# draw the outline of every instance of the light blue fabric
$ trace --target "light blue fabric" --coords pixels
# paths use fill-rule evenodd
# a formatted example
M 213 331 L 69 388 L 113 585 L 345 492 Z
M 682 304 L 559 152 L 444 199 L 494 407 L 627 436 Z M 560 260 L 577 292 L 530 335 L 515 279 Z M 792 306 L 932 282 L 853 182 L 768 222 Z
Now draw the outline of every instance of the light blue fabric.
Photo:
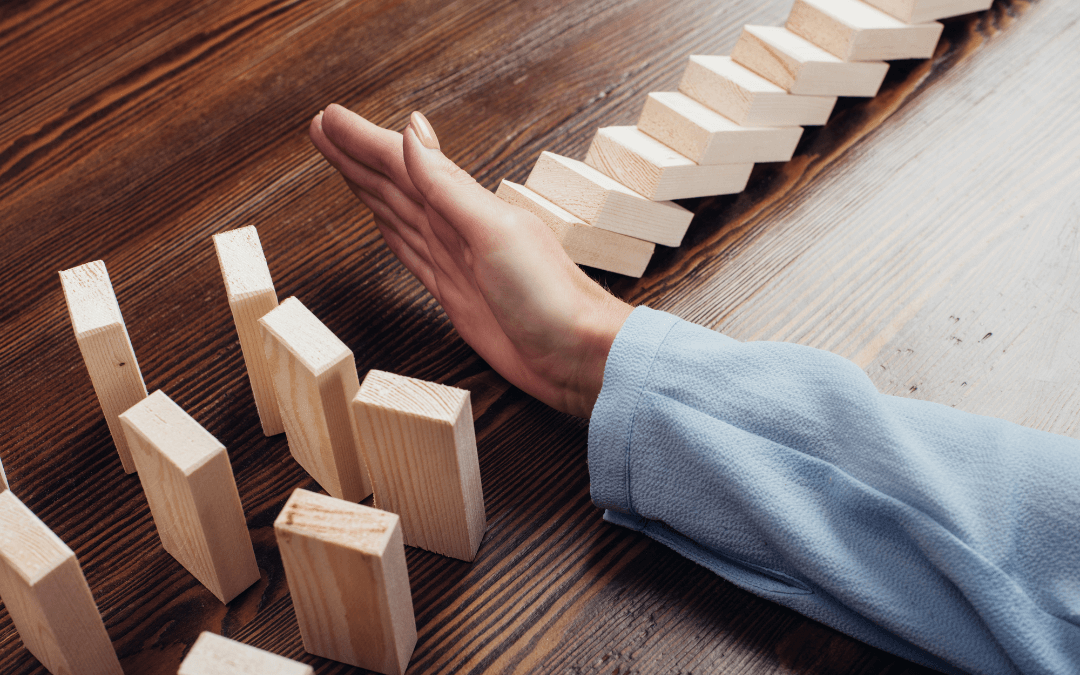
M 615 339 L 589 429 L 589 465 L 593 499 L 608 520 L 643 532 L 742 587 L 889 652 L 947 673 L 1080 674 L 1080 441 L 931 403 L 880 394 L 859 367 L 831 353 L 787 343 L 743 343 L 661 312 L 638 307 Z

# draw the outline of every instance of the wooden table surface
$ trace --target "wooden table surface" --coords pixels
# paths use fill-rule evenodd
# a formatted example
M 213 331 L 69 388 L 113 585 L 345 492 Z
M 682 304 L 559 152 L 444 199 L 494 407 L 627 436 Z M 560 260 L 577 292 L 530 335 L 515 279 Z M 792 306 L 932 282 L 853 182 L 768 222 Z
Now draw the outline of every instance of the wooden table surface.
M 296 295 L 354 350 L 361 376 L 371 367 L 466 388 L 472 393 L 489 531 L 472 565 L 410 548 L 407 555 L 419 632 L 411 672 L 915 673 L 923 670 L 738 589 L 646 538 L 605 523 L 588 497 L 587 423 L 552 411 L 506 384 L 459 339 L 436 303 L 387 251 L 369 218 L 305 138 L 308 120 L 330 101 L 344 104 L 380 124 L 401 129 L 414 108 L 427 112 L 448 154 L 492 189 L 503 176 L 522 183 L 541 149 L 582 158 L 596 126 L 634 123 L 647 91 L 673 89 L 689 53 L 728 53 L 744 23 L 782 25 L 791 0 L 429 0 L 89 0 L 25 0 L 0 4 L 0 406 L 0 455 L 15 493 L 76 551 L 127 673 L 172 673 L 200 631 L 209 630 L 313 664 L 320 675 L 355 669 L 304 654 L 271 525 L 293 487 L 315 485 L 289 456 L 285 436 L 262 437 L 211 241 L 214 232 L 256 224 L 281 298 Z M 786 340 L 832 350 L 855 360 L 882 389 L 1077 437 L 1080 427 L 1080 4 L 1071 0 L 998 0 L 990 12 L 949 21 L 933 60 L 896 63 L 875 100 L 842 100 L 827 127 L 809 130 L 791 163 L 758 166 L 744 194 L 685 202 L 697 213 L 683 247 L 659 250 L 642 280 L 596 273 L 617 294 L 744 339 Z M 136 475 L 123 474 L 69 324 L 57 272 L 99 258 L 107 263 L 148 388 L 164 390 L 228 447 L 263 579 L 225 607 L 162 550 Z M 0 610 L 0 673 L 44 673 L 22 645 L 5 610 Z

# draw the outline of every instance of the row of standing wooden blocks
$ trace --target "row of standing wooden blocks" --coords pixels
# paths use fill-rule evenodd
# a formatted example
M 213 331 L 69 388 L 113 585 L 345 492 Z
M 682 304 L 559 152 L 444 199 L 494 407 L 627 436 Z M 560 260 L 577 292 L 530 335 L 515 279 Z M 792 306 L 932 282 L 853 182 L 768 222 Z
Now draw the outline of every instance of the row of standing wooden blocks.
M 649 93 L 636 127 L 611 127 L 599 129 L 583 162 L 543 152 L 524 186 L 502 181 L 497 195 L 532 212 L 551 227 L 574 262 L 633 276 L 642 275 L 656 245 L 679 246 L 693 215 L 669 200 L 736 193 L 744 189 L 754 163 L 789 161 L 805 127 L 826 123 L 838 96 L 873 97 L 881 86 L 891 59 L 931 57 L 943 26 L 932 19 L 986 9 L 992 0 L 826 0 L 796 0 L 786 27 L 746 26 L 731 56 L 691 56 L 677 91 Z
M 406 669 L 416 637 L 403 545 L 407 543 L 468 561 L 475 556 L 486 525 L 468 391 L 372 370 L 360 385 L 351 351 L 294 297 L 278 305 L 256 230 L 249 227 L 215 236 L 215 244 L 264 432 L 269 435 L 286 430 L 291 454 L 333 497 L 296 490 L 274 525 L 305 646 L 310 652 L 388 674 Z M 260 578 L 227 451 L 218 441 L 160 390 L 148 395 L 104 264 L 99 261 L 60 273 L 75 334 L 126 471 L 138 473 L 164 548 L 222 602 L 228 602 Z M 21 507 L 0 508 L 0 521 L 11 542 L 0 536 L 0 589 L 27 647 L 54 672 L 119 673 L 105 630 L 65 629 L 69 611 L 99 628 L 102 622 L 72 552 L 7 491 L 0 497 Z M 62 611 L 50 587 L 13 584 L 11 580 L 33 578 L 39 561 L 25 555 L 29 543 L 49 552 L 49 566 L 65 569 L 66 589 L 85 588 L 73 601 L 80 607 Z M 378 510 L 354 504 L 374 492 Z M 7 488 L 0 464 L 0 487 Z

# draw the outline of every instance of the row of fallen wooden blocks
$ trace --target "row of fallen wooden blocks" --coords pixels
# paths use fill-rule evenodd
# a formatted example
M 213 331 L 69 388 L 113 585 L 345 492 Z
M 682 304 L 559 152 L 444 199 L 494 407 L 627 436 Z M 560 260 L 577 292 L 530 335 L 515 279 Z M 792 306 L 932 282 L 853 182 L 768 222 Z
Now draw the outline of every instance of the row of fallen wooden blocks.
M 275 534 L 306 651 L 386 674 L 405 672 L 417 637 L 404 544 L 471 562 L 487 528 L 469 392 L 371 369 L 361 385 L 352 351 L 294 297 L 280 303 L 254 226 L 215 235 L 214 242 L 263 431 L 268 436 L 285 432 L 291 455 L 331 496 L 296 488 L 275 521 Z M 137 472 L 163 548 L 224 604 L 261 579 L 227 449 L 160 390 L 148 395 L 105 264 L 98 260 L 60 273 L 72 326 L 125 472 Z M 112 675 L 123 672 L 75 554 L 13 494 L 0 465 L 0 595 L 26 648 L 53 674 Z M 308 666 L 206 634 L 190 652 L 179 672 L 186 675 L 311 673 Z M 376 509 L 357 503 L 373 494 Z
M 889 60 L 931 58 L 944 26 L 935 20 L 988 9 L 993 0 L 796 0 L 785 27 L 746 26 L 730 56 L 691 56 L 676 92 L 649 93 L 637 125 L 599 128 L 583 162 L 543 151 L 523 186 L 503 179 L 496 193 L 506 201 L 531 211 L 553 229 L 569 256 L 577 263 L 634 277 L 642 276 L 657 244 L 679 247 L 694 214 L 670 200 L 743 192 L 755 163 L 790 161 L 805 126 L 825 125 L 838 97 L 874 97 L 885 78 Z

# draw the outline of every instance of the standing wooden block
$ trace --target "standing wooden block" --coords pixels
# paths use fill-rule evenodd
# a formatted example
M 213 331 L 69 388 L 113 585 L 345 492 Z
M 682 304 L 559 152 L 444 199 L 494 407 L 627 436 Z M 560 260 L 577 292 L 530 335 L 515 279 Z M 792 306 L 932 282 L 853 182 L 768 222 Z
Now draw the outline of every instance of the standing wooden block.
M 177 675 L 315 675 L 311 666 L 208 632 L 203 631 L 181 664 Z
M 7 491 L 9 487 L 3 465 L 0 462 L 0 492 Z
M 643 132 L 699 164 L 707 165 L 789 161 L 793 155 L 803 131 L 803 127 L 761 127 L 741 126 L 685 95 L 678 92 L 655 92 L 648 95 L 637 126 Z
M 503 179 L 496 193 L 504 201 L 527 210 L 540 218 L 554 233 L 568 255 L 575 263 L 634 277 L 642 276 L 654 251 L 656 244 L 591 226 L 559 206 L 521 185 Z
M 263 330 L 263 345 L 274 383 L 291 455 L 328 492 L 337 498 L 358 502 L 372 493 L 371 485 L 355 433 L 348 404 L 360 387 L 352 351 L 295 298 L 290 298 L 259 320 Z
M 299 489 L 292 494 L 273 525 L 305 649 L 310 653 L 389 675 L 401 675 L 407 669 L 417 638 L 409 580 L 398 515 Z
M 653 201 L 739 193 L 744 190 L 754 163 L 707 165 L 700 165 L 632 126 L 599 128 L 584 162 Z
M 991 7 L 993 0 L 865 0 L 870 4 L 903 21 L 911 24 L 927 22 L 986 10 Z
M 147 392 L 105 264 L 100 259 L 59 273 L 72 326 L 110 432 L 126 473 L 133 473 L 136 469 L 118 418 L 120 414 L 147 396 Z
M 584 163 L 544 151 L 527 179 L 526 186 L 593 226 L 667 246 L 678 247 L 693 217 L 693 213 L 669 201 L 653 202 Z
M 277 297 L 255 226 L 248 226 L 214 235 L 213 239 L 232 314 L 237 331 L 248 375 L 264 435 L 271 436 L 284 432 L 273 383 L 263 348 L 262 333 L 257 320 L 278 306 Z
M 362 439 L 374 486 L 376 507 L 400 514 L 406 544 L 467 561 L 473 560 L 483 537 L 486 521 L 469 392 L 464 390 L 371 369 L 353 402 L 356 422 Z
M 825 125 L 836 102 L 836 96 L 805 96 L 793 95 L 726 56 L 691 56 L 679 85 L 679 91 L 741 125 L 770 126 Z
M 919 58 L 924 59 L 932 56 L 943 28 L 942 24 L 936 22 L 909 25 L 859 0 L 796 0 L 786 25 L 788 29 L 845 61 L 876 61 Z
M 73 551 L 9 491 L 0 493 L 0 595 L 25 646 L 54 675 L 123 675 L 121 667 L 90 590 Z
M 139 477 L 163 546 L 169 553 L 222 602 L 227 603 L 261 578 L 226 449 L 215 438 L 163 393 L 159 390 L 120 416 L 139 471 Z
M 875 97 L 890 66 L 885 62 L 846 62 L 783 27 L 759 26 L 746 25 L 732 53 L 732 59 L 793 94 L 808 95 Z

